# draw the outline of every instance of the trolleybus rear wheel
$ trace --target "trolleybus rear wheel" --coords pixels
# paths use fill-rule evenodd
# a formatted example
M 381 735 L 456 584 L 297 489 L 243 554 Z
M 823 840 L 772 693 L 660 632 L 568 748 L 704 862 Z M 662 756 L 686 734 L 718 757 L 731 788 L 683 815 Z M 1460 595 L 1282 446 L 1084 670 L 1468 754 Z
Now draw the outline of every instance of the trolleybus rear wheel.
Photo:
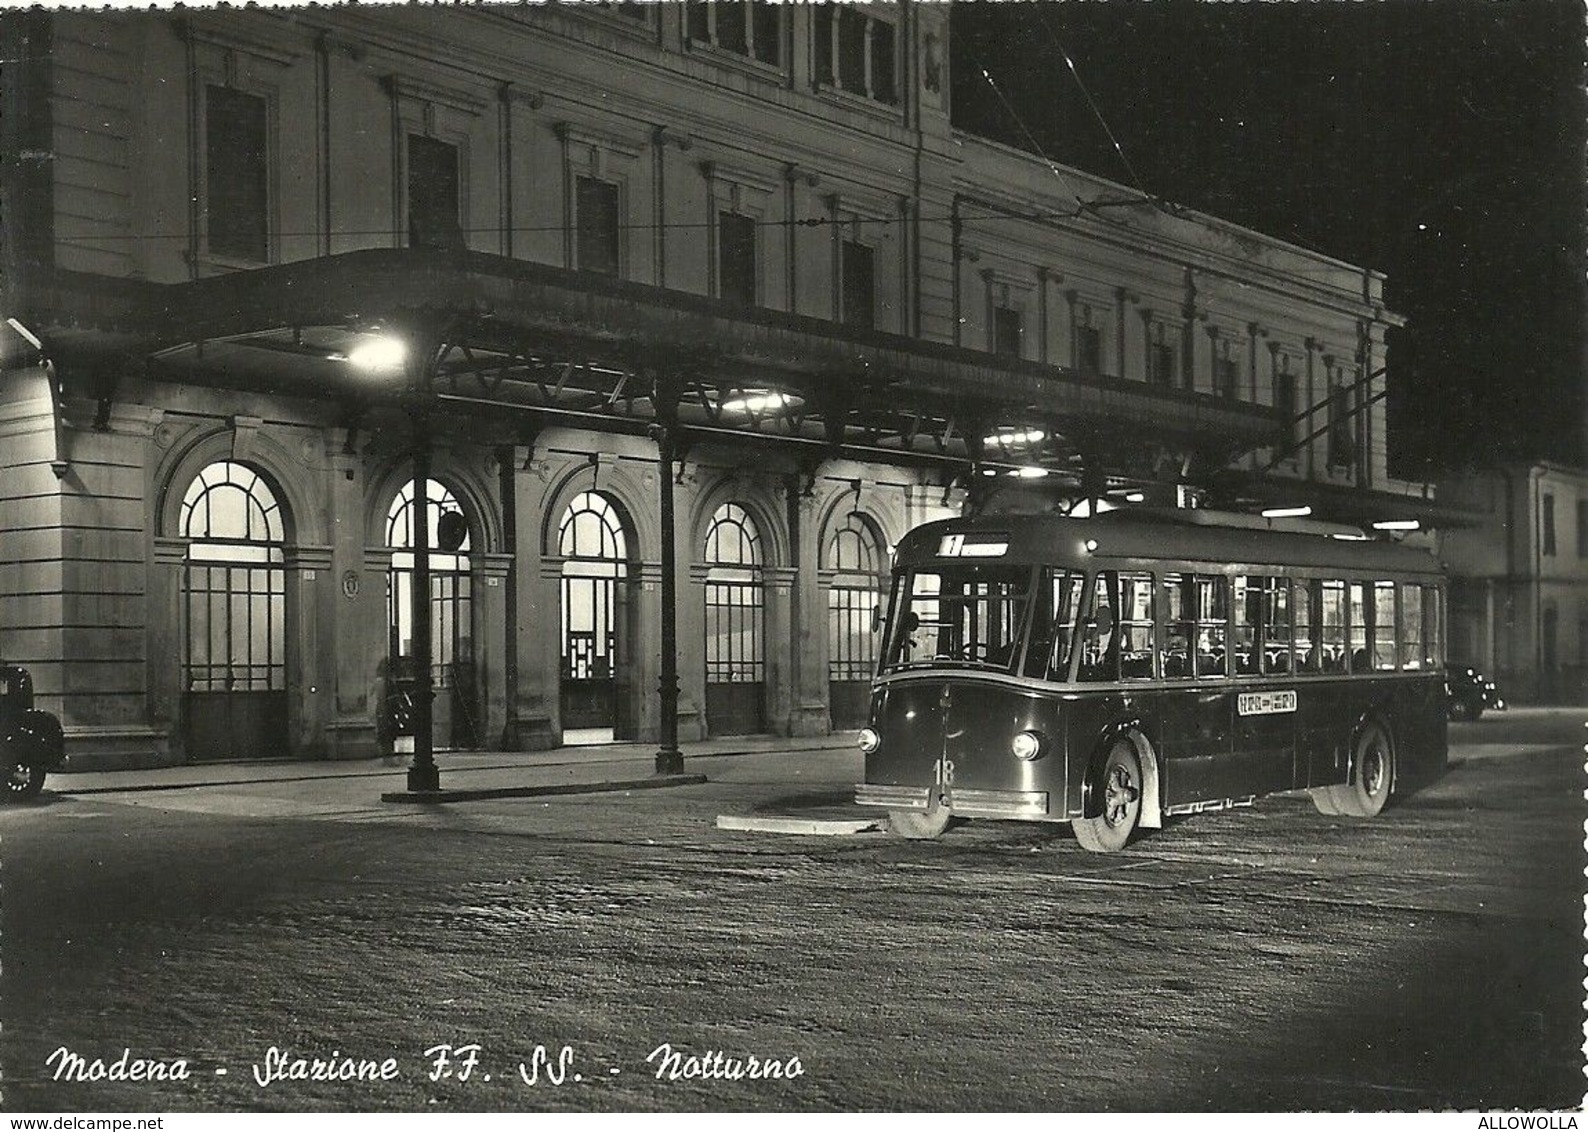
M 1343 815 L 1357 817 L 1373 817 L 1382 811 L 1390 795 L 1394 777 L 1394 760 L 1393 747 L 1387 730 L 1378 722 L 1369 722 L 1362 728 L 1355 745 L 1352 782 L 1326 788 L 1338 812 Z
M 1113 852 L 1124 847 L 1136 830 L 1141 814 L 1142 774 L 1139 760 L 1133 747 L 1128 741 L 1118 740 L 1110 748 L 1100 768 L 1094 788 L 1101 795 L 1100 812 L 1096 817 L 1076 819 L 1071 823 L 1076 837 L 1083 848 L 1093 852 Z

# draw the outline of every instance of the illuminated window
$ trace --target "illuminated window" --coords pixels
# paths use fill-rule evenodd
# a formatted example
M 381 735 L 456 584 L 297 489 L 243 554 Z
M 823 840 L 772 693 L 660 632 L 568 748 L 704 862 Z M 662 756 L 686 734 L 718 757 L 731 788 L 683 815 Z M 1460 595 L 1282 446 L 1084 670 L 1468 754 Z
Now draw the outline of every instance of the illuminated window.
M 236 462 L 220 461 L 206 466 L 186 489 L 179 515 L 178 530 L 189 542 L 186 557 L 185 584 L 187 635 L 186 678 L 189 692 L 236 692 L 277 690 L 285 687 L 285 617 L 284 528 L 281 508 L 269 484 L 256 471 Z

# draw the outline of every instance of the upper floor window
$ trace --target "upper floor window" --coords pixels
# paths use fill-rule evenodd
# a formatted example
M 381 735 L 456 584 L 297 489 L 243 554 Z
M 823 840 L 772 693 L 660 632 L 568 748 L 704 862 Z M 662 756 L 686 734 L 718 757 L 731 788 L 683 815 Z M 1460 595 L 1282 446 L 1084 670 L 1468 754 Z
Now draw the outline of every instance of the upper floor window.
M 1352 415 L 1349 405 L 1349 391 L 1344 385 L 1336 384 L 1330 390 L 1327 413 L 1327 454 L 1330 467 L 1348 467 L 1354 466 L 1356 453 L 1355 435 L 1352 426 Z
M 408 173 L 407 178 L 409 241 L 410 247 L 463 248 L 464 241 L 460 220 L 460 191 L 458 149 L 455 145 L 423 135 L 409 134 L 407 138 Z
M 1175 352 L 1172 345 L 1162 342 L 1152 342 L 1148 348 L 1148 378 L 1152 384 L 1163 387 L 1172 387 L 1175 383 Z
M 580 175 L 576 180 L 576 266 L 580 270 L 615 276 L 620 274 L 619 214 L 620 198 L 619 187 L 616 183 Z
M 897 76 L 897 31 L 889 19 L 850 4 L 821 3 L 815 5 L 815 37 L 814 52 L 817 82 L 890 105 L 898 103 Z
M 650 18 L 649 10 L 655 6 L 627 0 L 598 0 L 593 6 L 602 11 L 633 20 L 637 23 L 648 23 Z
M 765 0 L 688 0 L 687 31 L 691 42 L 704 43 L 775 66 L 781 64 L 783 18 L 778 6 Z
M 853 240 L 843 240 L 841 248 L 842 269 L 841 274 L 840 316 L 842 323 L 872 330 L 875 326 L 875 281 L 873 248 Z
M 268 107 L 266 98 L 217 84 L 206 86 L 206 203 L 208 250 L 210 254 L 258 262 L 269 260 L 268 191 Z
M 778 67 L 783 61 L 783 14 L 778 6 L 763 0 L 689 0 L 688 30 L 690 43 L 703 43 Z
M 1002 306 L 994 307 L 993 342 L 994 353 L 1017 358 L 1022 356 L 1023 318 L 1020 309 Z
M 757 301 L 757 266 L 756 225 L 753 218 L 724 210 L 718 217 L 718 250 L 719 294 L 723 298 L 747 305 L 754 305 Z
M 1237 395 L 1238 373 L 1237 364 L 1234 358 L 1227 356 L 1216 356 L 1213 361 L 1213 381 L 1214 393 L 1221 398 L 1234 399 Z
M 1083 374 L 1093 376 L 1100 374 L 1102 369 L 1102 335 L 1099 327 L 1083 323 L 1076 323 L 1074 327 L 1074 364 L 1076 369 Z
M 1297 383 L 1295 375 L 1287 372 L 1275 372 L 1274 377 L 1274 403 L 1276 411 L 1282 422 L 1282 435 L 1286 438 L 1287 446 L 1293 445 L 1298 414 L 1297 395 Z M 1284 455 L 1292 454 L 1287 451 Z
M 1542 554 L 1552 556 L 1556 554 L 1556 538 L 1554 508 L 1554 497 L 1552 493 L 1546 492 L 1542 494 L 1541 503 L 1542 512 L 1541 521 Z
M 1576 507 L 1577 515 L 1576 537 L 1577 553 L 1579 557 L 1588 557 L 1588 500 L 1579 500 Z

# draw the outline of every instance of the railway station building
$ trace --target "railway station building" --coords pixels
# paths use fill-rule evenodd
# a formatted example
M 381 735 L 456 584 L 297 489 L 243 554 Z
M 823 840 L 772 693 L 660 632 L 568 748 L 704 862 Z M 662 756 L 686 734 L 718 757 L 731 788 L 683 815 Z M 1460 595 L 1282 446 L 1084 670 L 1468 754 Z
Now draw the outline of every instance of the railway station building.
M 435 747 L 519 750 L 588 740 L 665 738 L 661 683 L 676 671 L 677 735 L 818 734 L 862 724 L 891 548 L 912 525 L 971 509 L 1097 510 L 1109 506 L 1311 507 L 1314 518 L 1354 524 L 1439 516 L 1426 492 L 1388 477 L 1383 392 L 1387 311 L 1380 275 L 967 133 L 950 113 L 948 4 L 695 3 L 7 13 L 4 21 L 0 364 L 0 659 L 28 667 L 78 766 L 143 766 L 212 759 L 369 757 L 391 742 L 393 691 L 428 654 Z

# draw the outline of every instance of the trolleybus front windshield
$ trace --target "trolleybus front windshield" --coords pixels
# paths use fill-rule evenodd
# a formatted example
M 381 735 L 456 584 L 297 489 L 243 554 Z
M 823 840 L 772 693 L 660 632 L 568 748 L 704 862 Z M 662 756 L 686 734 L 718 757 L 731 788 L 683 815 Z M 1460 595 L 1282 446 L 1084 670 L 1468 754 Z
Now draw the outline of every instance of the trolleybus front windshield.
M 1021 657 L 1028 602 L 1037 571 L 1028 565 L 960 562 L 905 571 L 898 580 L 883 672 L 946 666 L 1009 672 Z M 1031 653 L 1039 669 L 1065 665 L 1081 575 L 1041 570 L 1044 592 L 1051 591 L 1053 601 L 1039 603 Z

